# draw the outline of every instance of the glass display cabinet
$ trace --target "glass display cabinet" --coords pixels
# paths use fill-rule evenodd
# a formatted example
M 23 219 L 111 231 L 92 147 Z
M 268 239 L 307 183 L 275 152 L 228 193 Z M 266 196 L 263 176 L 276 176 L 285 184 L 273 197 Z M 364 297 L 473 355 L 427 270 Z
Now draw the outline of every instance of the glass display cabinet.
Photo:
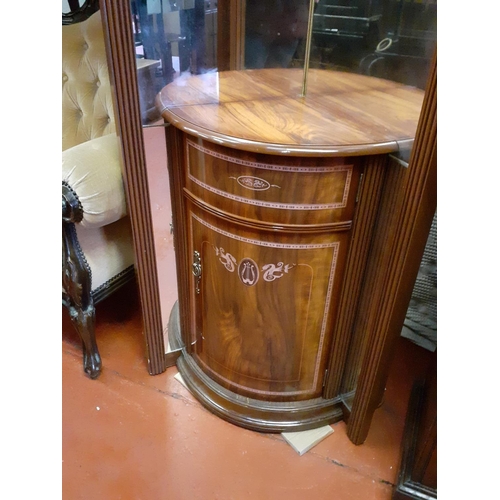
M 344 419 L 349 421 L 351 440 L 363 443 L 373 410 L 380 402 L 391 343 L 403 318 L 435 208 L 435 1 L 310 0 L 266 1 L 133 0 L 126 8 L 104 0 L 111 38 L 119 36 L 117 24 L 129 15 L 128 34 L 136 58 L 144 69 L 132 86 L 140 102 L 140 119 L 143 127 L 165 127 L 177 275 L 178 299 L 169 319 L 169 351 L 190 391 L 212 412 L 237 425 L 263 432 L 299 431 Z

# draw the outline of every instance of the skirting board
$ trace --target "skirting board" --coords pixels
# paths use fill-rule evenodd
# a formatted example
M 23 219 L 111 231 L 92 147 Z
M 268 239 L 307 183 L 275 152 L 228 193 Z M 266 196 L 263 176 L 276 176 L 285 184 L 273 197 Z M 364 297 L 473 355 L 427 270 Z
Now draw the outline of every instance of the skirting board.
M 334 432 L 333 428 L 329 424 L 315 429 L 297 432 L 285 432 L 281 434 L 285 441 L 301 456 L 311 449 L 328 436 Z M 176 373 L 173 377 L 187 389 L 188 389 L 180 373 Z

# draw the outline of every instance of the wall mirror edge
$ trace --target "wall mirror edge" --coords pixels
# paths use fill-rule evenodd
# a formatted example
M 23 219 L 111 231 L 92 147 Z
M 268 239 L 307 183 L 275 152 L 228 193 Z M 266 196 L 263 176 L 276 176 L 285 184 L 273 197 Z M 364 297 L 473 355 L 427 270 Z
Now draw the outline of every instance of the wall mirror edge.
M 136 272 L 140 297 L 149 374 L 154 375 L 164 372 L 169 366 L 174 365 L 181 349 L 172 349 L 164 342 L 164 327 L 162 321 L 154 240 L 143 134 L 133 46 L 133 35 L 130 21 L 131 17 L 129 2 L 116 2 L 109 0 L 98 0 L 102 16 L 108 54 L 110 76 L 114 90 L 117 131 L 121 139 L 125 185 L 134 237 Z
M 134 55 L 130 2 L 119 3 L 108 0 L 96 0 L 103 17 L 106 46 L 110 63 L 109 69 L 114 89 L 117 131 L 122 140 L 125 186 L 128 199 L 137 201 L 130 204 L 130 218 L 133 226 L 137 276 L 143 319 L 149 374 L 154 375 L 164 372 L 169 366 L 174 366 L 182 348 L 178 346 L 173 348 L 164 339 L 165 326 L 162 319 L 156 260 L 153 243 L 154 239 L 150 208 L 150 202 L 142 125 L 135 66 L 133 62 Z M 229 54 L 218 54 L 219 62 L 228 69 L 238 68 L 243 65 L 243 46 L 224 43 L 236 39 L 235 30 L 218 31 L 218 47 L 230 46 Z M 229 14 L 229 22 L 240 18 L 239 27 L 244 29 L 244 0 L 222 0 L 219 2 L 228 8 L 218 10 Z M 135 106 L 128 106 L 129 102 L 134 102 Z M 230 24 L 220 22 L 222 27 Z M 149 241 L 149 251 L 145 251 Z M 130 57 L 117 57 L 126 54 Z

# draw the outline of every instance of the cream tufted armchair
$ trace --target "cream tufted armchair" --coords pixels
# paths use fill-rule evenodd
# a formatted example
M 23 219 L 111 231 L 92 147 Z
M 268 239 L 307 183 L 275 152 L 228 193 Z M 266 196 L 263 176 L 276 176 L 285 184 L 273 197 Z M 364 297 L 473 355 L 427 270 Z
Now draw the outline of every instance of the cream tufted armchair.
M 110 80 L 107 67 L 106 53 L 100 12 L 96 11 L 84 21 L 85 14 L 81 12 L 74 16 L 63 16 L 62 39 L 62 111 L 62 270 L 63 303 L 68 309 L 72 320 L 82 340 L 84 370 L 92 378 L 96 378 L 101 370 L 101 361 L 95 338 L 95 305 L 117 288 L 134 277 L 134 256 L 131 231 L 122 177 L 120 144 L 116 134 Z M 75 24 L 64 24 L 73 20 Z

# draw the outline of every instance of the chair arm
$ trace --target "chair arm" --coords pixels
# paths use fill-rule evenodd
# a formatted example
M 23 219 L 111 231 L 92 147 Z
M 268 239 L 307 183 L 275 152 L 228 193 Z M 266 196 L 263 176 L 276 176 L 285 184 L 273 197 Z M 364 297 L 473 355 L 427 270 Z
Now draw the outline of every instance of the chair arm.
M 82 227 L 91 228 L 101 227 L 116 221 L 127 215 L 126 201 L 122 176 L 121 155 L 119 141 L 116 134 L 110 134 L 105 136 L 93 139 L 63 151 L 62 156 L 62 180 L 74 193 L 83 212 L 83 216 L 80 223 Z

